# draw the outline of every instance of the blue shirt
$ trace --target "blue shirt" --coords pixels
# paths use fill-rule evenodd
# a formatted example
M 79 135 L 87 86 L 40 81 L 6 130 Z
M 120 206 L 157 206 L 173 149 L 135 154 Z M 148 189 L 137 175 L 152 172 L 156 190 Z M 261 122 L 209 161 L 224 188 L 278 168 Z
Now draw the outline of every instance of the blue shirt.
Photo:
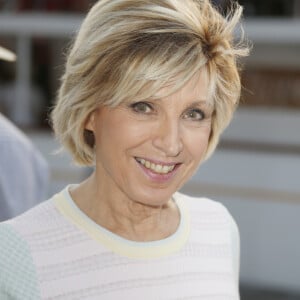
M 0 221 L 16 216 L 45 199 L 46 199 L 49 174 L 48 165 L 46 161 L 26 136 L 15 126 L 8 120 L 0 114 Z

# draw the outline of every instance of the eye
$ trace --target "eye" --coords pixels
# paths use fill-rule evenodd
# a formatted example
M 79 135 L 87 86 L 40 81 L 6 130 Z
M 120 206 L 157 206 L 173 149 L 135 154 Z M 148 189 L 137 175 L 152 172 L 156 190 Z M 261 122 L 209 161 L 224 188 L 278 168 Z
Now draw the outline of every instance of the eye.
M 199 109 L 192 109 L 188 110 L 188 111 L 184 113 L 183 118 L 185 119 L 189 119 L 193 121 L 199 121 L 204 119 L 205 117 L 205 115 L 203 111 Z
M 130 105 L 130 106 L 134 111 L 138 113 L 142 113 L 146 114 L 151 113 L 153 109 L 151 105 L 149 103 L 145 102 L 137 102 Z

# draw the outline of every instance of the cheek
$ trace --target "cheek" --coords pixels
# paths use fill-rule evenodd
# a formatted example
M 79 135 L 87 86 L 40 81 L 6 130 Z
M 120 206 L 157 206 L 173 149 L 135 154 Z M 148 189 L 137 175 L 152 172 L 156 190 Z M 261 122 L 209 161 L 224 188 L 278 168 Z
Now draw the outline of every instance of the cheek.
M 111 151 L 116 152 L 125 151 L 144 142 L 149 136 L 153 132 L 153 128 L 147 124 L 143 124 L 143 122 L 138 122 L 129 117 L 120 116 L 116 117 L 113 115 L 109 118 L 103 119 L 102 124 L 99 124 L 96 139 L 96 143 L 100 148 L 105 147 L 105 149 L 111 149 Z
M 194 130 L 188 134 L 185 140 L 185 145 L 187 149 L 192 156 L 195 160 L 201 160 L 205 153 L 208 147 L 210 136 L 211 131 L 210 126 L 204 126 L 206 127 L 198 128 Z

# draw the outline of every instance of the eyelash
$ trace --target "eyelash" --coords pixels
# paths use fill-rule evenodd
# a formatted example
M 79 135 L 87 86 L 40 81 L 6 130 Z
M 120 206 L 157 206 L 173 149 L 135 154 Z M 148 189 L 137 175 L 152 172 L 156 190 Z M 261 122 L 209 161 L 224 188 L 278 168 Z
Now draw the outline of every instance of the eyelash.
M 152 113 L 154 109 L 152 105 L 150 103 L 143 101 L 139 101 L 141 102 L 137 102 L 130 104 L 130 108 L 136 113 L 144 114 L 148 114 Z M 204 112 L 200 109 L 189 109 L 189 110 L 183 113 L 183 118 L 186 119 L 190 119 L 193 121 L 202 121 L 206 117 Z M 192 113 L 196 113 L 200 115 L 200 118 L 196 117 L 197 118 L 190 117 L 191 112 Z M 141 108 L 142 105 L 144 109 L 145 107 L 148 111 L 143 110 L 139 109 Z
M 190 117 L 193 121 L 200 121 L 204 119 L 205 119 L 205 114 L 202 110 L 198 109 L 192 109 L 188 110 L 185 114 L 184 112 L 184 119 L 185 119 L 189 118 L 190 114 L 192 113 L 196 113 L 201 115 L 199 119 L 198 117 L 196 118 Z M 185 116 L 188 115 L 188 117 Z
M 142 113 L 146 114 L 150 113 L 149 111 L 147 112 L 139 109 L 139 106 L 144 106 L 144 109 L 146 106 L 146 108 L 151 110 L 152 112 L 153 110 L 153 109 L 152 105 L 146 102 L 144 102 L 140 101 L 142 102 L 137 102 L 130 105 L 130 106 L 133 110 L 134 112 L 138 113 Z

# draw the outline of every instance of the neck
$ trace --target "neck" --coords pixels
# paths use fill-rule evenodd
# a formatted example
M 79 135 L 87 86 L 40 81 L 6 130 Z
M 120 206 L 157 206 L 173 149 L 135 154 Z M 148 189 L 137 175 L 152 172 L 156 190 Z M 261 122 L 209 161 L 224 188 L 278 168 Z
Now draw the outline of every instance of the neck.
M 79 208 L 91 219 L 98 224 L 112 232 L 127 239 L 137 241 L 148 241 L 159 240 L 168 237 L 176 231 L 180 220 L 178 209 L 175 203 L 170 198 L 165 204 L 158 206 L 150 206 L 130 199 L 120 192 L 106 190 L 107 185 L 101 185 L 101 180 L 98 180 L 96 174 L 93 175 L 77 187 L 70 191 L 72 198 Z

